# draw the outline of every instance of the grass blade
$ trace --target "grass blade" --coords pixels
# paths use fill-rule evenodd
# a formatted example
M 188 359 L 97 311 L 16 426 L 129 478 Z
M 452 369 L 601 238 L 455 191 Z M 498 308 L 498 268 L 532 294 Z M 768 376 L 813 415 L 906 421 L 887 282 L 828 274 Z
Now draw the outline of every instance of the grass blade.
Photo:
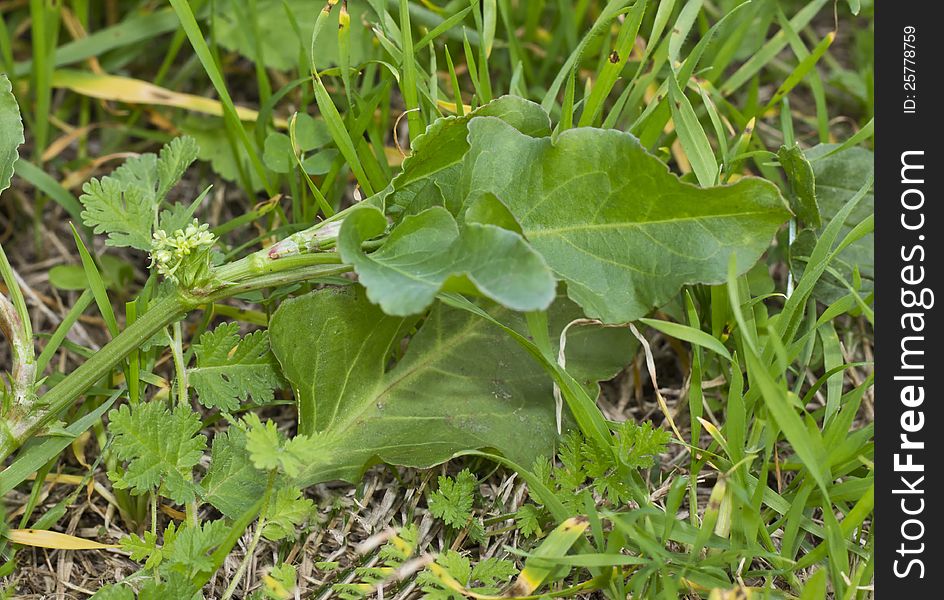
M 270 196 L 274 196 L 277 192 L 268 181 L 266 169 L 263 165 L 254 145 L 242 125 L 238 113 L 226 86 L 223 76 L 205 40 L 188 2 L 184 0 L 170 0 L 171 5 L 176 13 L 181 25 L 186 32 L 193 48 L 218 94 L 224 109 L 223 115 L 230 128 L 235 131 L 253 167 Z
M 89 285 L 108 330 L 112 338 L 116 337 L 119 331 L 113 308 L 109 299 L 105 283 L 90 253 L 73 225 L 70 224 L 73 235 Z

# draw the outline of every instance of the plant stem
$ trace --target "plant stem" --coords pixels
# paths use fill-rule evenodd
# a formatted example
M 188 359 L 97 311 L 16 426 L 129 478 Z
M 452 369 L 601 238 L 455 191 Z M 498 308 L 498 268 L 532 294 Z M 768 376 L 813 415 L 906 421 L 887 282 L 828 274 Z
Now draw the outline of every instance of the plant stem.
M 14 408 L 6 419 L 5 426 L 0 429 L 0 460 L 4 459 L 24 442 L 55 418 L 98 381 L 110 373 L 129 353 L 164 327 L 178 319 L 195 306 L 180 296 L 175 295 L 160 301 L 132 325 L 127 328 L 40 398 L 35 404 L 33 410 L 27 413 Z
M 349 271 L 350 267 L 342 264 L 335 253 L 320 253 L 264 262 L 256 254 L 227 266 L 233 279 L 212 289 L 186 293 L 182 292 L 160 300 L 105 346 L 37 400 L 32 410 L 27 412 L 13 408 L 0 425 L 0 461 L 5 459 L 24 443 L 58 416 L 99 380 L 107 375 L 143 342 L 167 326 L 182 319 L 189 312 L 200 306 L 251 291 L 306 281 L 320 277 L 333 276 Z
M 188 390 L 187 371 L 183 355 L 182 329 L 179 320 L 173 324 L 173 335 L 171 341 L 171 349 L 176 375 L 177 393 L 179 406 L 183 406 L 188 404 Z
M 151 533 L 156 535 L 157 531 L 157 496 L 156 492 L 152 491 L 149 493 L 150 499 L 151 527 Z
M 275 471 L 270 471 L 265 492 L 260 515 L 250 543 L 247 548 L 246 553 L 231 581 L 221 597 L 221 600 L 227 600 L 234 594 L 243 575 L 248 567 L 248 563 L 251 559 L 260 540 L 262 532 L 265 526 L 266 522 L 265 514 L 268 508 L 268 504 L 276 477 Z
M 231 581 L 220 600 L 227 600 L 232 597 L 248 566 L 248 562 L 252 557 L 257 545 L 260 540 L 262 531 L 265 526 L 266 521 L 264 516 L 260 516 L 255 528 L 253 535 L 245 555 Z

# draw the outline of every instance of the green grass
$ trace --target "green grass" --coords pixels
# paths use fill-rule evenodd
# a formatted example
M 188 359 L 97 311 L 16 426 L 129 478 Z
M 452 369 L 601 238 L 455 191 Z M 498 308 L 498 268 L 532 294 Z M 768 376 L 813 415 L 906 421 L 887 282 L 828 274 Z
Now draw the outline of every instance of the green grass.
M 96 597 L 131 598 L 133 593 L 191 594 L 194 581 L 226 597 L 283 598 L 294 585 L 316 597 L 365 597 L 382 585 L 388 598 L 413 588 L 438 599 L 515 590 L 525 597 L 723 598 L 735 591 L 776 598 L 868 598 L 873 577 L 872 291 L 871 287 L 872 7 L 824 2 L 583 0 L 379 0 L 318 3 L 266 0 L 241 3 L 171 0 L 170 5 L 31 1 L 0 12 L 0 66 L 12 82 L 13 103 L 0 101 L 0 128 L 16 103 L 27 134 L 11 189 L 2 190 L 15 237 L 4 239 L 3 277 L 15 318 L 11 374 L 28 361 L 39 369 L 27 384 L 4 391 L 1 487 L 15 527 L 65 531 L 77 496 L 42 481 L 59 473 L 102 484 L 116 520 L 98 539 L 127 549 L 128 585 L 104 588 Z M 624 301 L 625 282 L 589 257 L 570 263 L 566 236 L 543 244 L 560 224 L 620 227 L 652 196 L 656 216 L 670 209 L 669 186 L 673 205 L 699 211 L 723 193 L 733 214 L 768 196 L 768 220 L 757 226 L 733 219 L 717 231 L 717 264 L 677 283 L 671 272 L 631 287 L 643 301 Z M 387 485 L 413 502 L 389 523 L 400 535 L 365 545 L 351 535 L 340 563 L 317 566 L 317 585 L 296 576 L 304 557 L 333 561 L 301 542 L 325 534 L 309 485 L 342 479 L 358 486 L 366 465 L 390 463 Z M 155 104 L 126 105 L 56 88 L 56 70 L 64 67 L 121 76 L 218 101 L 218 116 Z M 642 224 L 652 244 L 627 256 L 611 243 L 601 263 L 659 268 L 691 239 L 714 242 L 698 230 L 670 233 Z M 39 555 L 3 542 L 7 594 L 47 593 L 28 581 Z M 506 388 L 528 399 L 530 425 L 547 439 L 533 443 L 506 418 L 485 419 Z M 79 290 L 53 275 L 22 291 L 14 273 L 45 260 L 74 265 Z M 417 416 L 451 421 L 481 411 L 481 421 L 456 429 L 387 419 L 409 409 L 419 393 L 433 402 Z M 199 152 L 133 158 L 183 134 L 195 139 Z M 805 178 L 828 180 L 832 161 L 844 161 L 856 176 L 806 193 Z M 120 189 L 113 198 L 71 184 L 110 175 Z M 680 178 L 650 191 L 632 175 L 658 178 L 666 167 Z M 527 485 L 512 502 L 495 492 L 513 476 Z M 573 177 L 591 182 L 555 197 L 552 183 Z M 607 292 L 592 287 L 595 268 L 618 283 Z M 35 298 L 61 297 L 53 323 Z M 611 193 L 615 209 L 589 215 L 594 201 Z M 210 226 L 204 239 L 186 229 L 193 218 Z M 438 542 L 416 536 L 420 522 L 432 524 Z M 228 555 L 239 571 L 227 580 L 219 569 Z M 514 372 L 493 376 L 492 355 Z M 239 120 L 241 107 L 259 111 L 257 122 Z M 31 339 L 38 357 L 15 346 L 18 338 Z M 115 263 L 134 276 L 116 285 Z M 499 561 L 479 556 L 494 541 Z M 605 156 L 625 156 L 625 163 L 608 168 Z M 778 162 L 797 146 L 789 170 Z

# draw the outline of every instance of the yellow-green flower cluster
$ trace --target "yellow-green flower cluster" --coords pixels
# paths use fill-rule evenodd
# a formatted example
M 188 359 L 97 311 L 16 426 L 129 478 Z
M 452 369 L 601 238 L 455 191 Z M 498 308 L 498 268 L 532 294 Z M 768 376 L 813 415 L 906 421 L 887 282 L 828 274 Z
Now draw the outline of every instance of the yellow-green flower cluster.
M 184 229 L 179 229 L 170 234 L 163 230 L 157 230 L 153 235 L 151 254 L 151 267 L 157 269 L 158 273 L 175 282 L 178 282 L 178 272 L 186 262 L 188 258 L 212 247 L 216 240 L 216 236 L 210 232 L 208 224 L 200 224 L 196 218 Z

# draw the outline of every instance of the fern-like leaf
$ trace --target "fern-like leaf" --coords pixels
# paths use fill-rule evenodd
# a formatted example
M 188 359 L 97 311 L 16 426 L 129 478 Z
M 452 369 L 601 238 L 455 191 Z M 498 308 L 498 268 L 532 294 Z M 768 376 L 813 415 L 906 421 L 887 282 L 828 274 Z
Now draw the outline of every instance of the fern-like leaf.
M 206 437 L 198 434 L 202 426 L 200 418 L 187 407 L 178 407 L 171 413 L 158 402 L 137 404 L 133 409 L 126 405 L 109 412 L 110 430 L 114 433 L 113 448 L 119 459 L 127 462 L 127 468 L 109 472 L 109 476 L 117 488 L 130 490 L 134 494 L 141 494 L 157 489 L 165 496 L 179 503 L 194 501 L 197 488 L 192 479 L 192 469 L 201 458 L 206 447 Z
M 244 431 L 238 427 L 232 427 L 214 436 L 212 446 L 210 467 L 200 484 L 205 491 L 204 500 L 216 508 L 228 518 L 235 519 L 245 511 L 246 506 L 252 505 L 264 493 L 266 476 L 255 468 L 250 460 L 250 456 L 246 448 L 246 436 Z
M 240 340 L 237 323 L 227 323 L 201 335 L 199 343 L 195 345 L 196 365 L 190 372 L 190 380 L 197 392 L 200 402 L 208 408 L 217 408 L 229 412 L 236 410 L 242 402 L 252 399 L 260 403 L 272 401 L 274 391 L 282 382 L 275 359 L 270 351 L 267 331 L 258 331 L 247 335 Z
M 470 538 L 480 541 L 484 538 L 484 527 L 479 519 L 475 518 L 473 509 L 478 489 L 478 479 L 468 469 L 464 469 L 455 478 L 440 476 L 438 480 L 438 489 L 428 495 L 427 502 L 430 512 L 446 524 L 454 529 L 468 528 Z
M 269 504 L 265 512 L 266 521 L 262 534 L 268 540 L 275 541 L 286 539 L 292 539 L 296 537 L 297 529 L 308 517 L 311 513 L 313 508 L 313 501 L 303 496 L 300 489 L 291 486 L 287 486 L 279 489 Z
M 196 158 L 198 149 L 195 140 L 189 137 L 181 137 L 173 140 L 162 149 L 159 157 L 149 153 L 128 159 L 108 176 L 91 180 L 83 186 L 83 193 L 79 199 L 85 209 L 81 214 L 82 221 L 98 234 L 105 233 L 109 236 L 105 243 L 111 246 L 130 247 L 146 251 L 150 249 L 153 231 L 159 208 L 172 187 L 178 183 L 186 170 Z
M 311 438 L 301 435 L 286 440 L 278 431 L 276 425 L 269 419 L 264 425 L 256 414 L 250 412 L 245 418 L 245 423 L 247 427 L 246 436 L 246 447 L 253 465 L 258 469 L 265 471 L 276 469 L 286 474 L 291 478 L 297 477 L 308 463 L 313 452 L 317 451 Z
M 106 245 L 121 247 L 131 247 L 141 250 L 150 250 L 154 215 L 154 206 L 151 199 L 137 186 L 124 187 L 119 179 L 112 177 L 105 177 L 101 179 L 92 179 L 83 186 L 83 195 L 79 198 L 85 209 L 81 214 L 83 222 L 97 234 L 107 233 Z
M 183 136 L 174 139 L 162 148 L 156 165 L 157 177 L 157 188 L 156 193 L 158 201 L 162 201 L 173 187 L 179 182 L 189 166 L 196 160 L 199 148 L 194 138 L 187 136 Z

